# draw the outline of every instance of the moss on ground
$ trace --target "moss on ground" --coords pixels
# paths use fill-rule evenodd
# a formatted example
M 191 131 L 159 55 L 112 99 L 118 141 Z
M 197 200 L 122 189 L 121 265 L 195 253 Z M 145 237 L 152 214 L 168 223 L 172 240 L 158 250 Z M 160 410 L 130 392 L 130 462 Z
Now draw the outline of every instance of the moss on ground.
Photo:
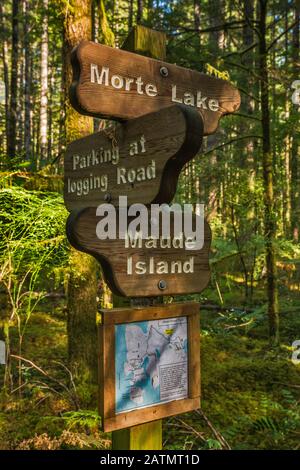
M 201 315 L 201 363 L 202 385 L 202 409 L 209 423 L 200 415 L 194 412 L 164 420 L 164 445 L 166 449 L 192 449 L 221 448 L 216 430 L 222 435 L 232 449 L 299 449 L 300 425 L 300 367 L 291 363 L 291 342 L 300 338 L 300 301 L 296 298 L 282 301 L 282 345 L 276 349 L 270 349 L 267 337 L 267 325 L 264 313 L 258 309 L 250 314 L 241 311 L 215 312 L 202 310 Z M 110 436 L 100 432 L 94 397 L 95 390 L 91 390 L 86 384 L 78 386 L 79 404 L 84 411 L 75 411 L 74 394 L 67 370 L 61 365 L 67 363 L 66 350 L 66 321 L 63 302 L 52 308 L 49 301 L 43 305 L 43 310 L 32 315 L 24 341 L 23 356 L 31 360 L 48 373 L 50 377 L 45 377 L 29 365 L 24 365 L 22 393 L 17 390 L 9 396 L 2 394 L 0 404 L 0 449 L 29 448 L 45 449 L 64 448 L 106 448 L 110 446 Z M 13 337 L 13 348 L 17 346 L 16 331 L 12 331 Z M 14 366 L 14 379 L 17 383 L 17 370 Z M 244 327 L 239 327 L 244 323 L 249 323 Z

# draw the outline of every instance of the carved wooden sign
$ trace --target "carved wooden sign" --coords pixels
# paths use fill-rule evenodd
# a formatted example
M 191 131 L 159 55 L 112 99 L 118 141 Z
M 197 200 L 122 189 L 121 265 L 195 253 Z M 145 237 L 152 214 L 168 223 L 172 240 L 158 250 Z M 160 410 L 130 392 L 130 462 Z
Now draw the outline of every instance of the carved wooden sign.
M 162 218 L 158 224 L 159 235 L 155 238 L 151 236 L 143 237 L 135 230 L 129 230 L 132 219 L 128 218 L 123 238 L 119 237 L 115 239 L 99 239 L 98 234 L 103 233 L 104 217 L 96 216 L 96 208 L 88 208 L 81 211 L 71 213 L 67 222 L 67 235 L 70 242 L 76 249 L 91 254 L 101 263 L 105 278 L 111 290 L 118 295 L 129 297 L 151 296 L 196 293 L 201 292 L 207 285 L 210 279 L 209 254 L 211 239 L 211 232 L 207 222 L 203 221 L 203 238 L 201 246 L 195 246 L 194 242 L 182 232 L 174 231 L 176 217 L 172 211 L 170 215 L 170 235 L 165 238 L 162 234 Z M 200 217 L 193 214 L 193 227 L 200 221 Z M 115 233 L 119 234 L 119 224 Z M 182 221 L 185 215 L 181 214 Z
M 72 52 L 73 82 L 70 91 L 71 103 L 78 112 L 84 114 L 118 120 L 125 120 L 137 117 L 177 103 L 181 103 L 196 109 L 203 116 L 204 126 L 204 136 L 216 131 L 219 120 L 223 115 L 235 112 L 240 106 L 240 95 L 237 89 L 227 81 L 172 64 L 138 55 L 133 53 L 86 41 L 82 41 Z
M 119 195 L 127 195 L 129 205 L 136 202 L 147 204 L 154 202 L 162 202 L 169 203 L 175 194 L 178 177 L 184 164 L 194 157 L 201 147 L 203 132 L 203 122 L 201 116 L 194 109 L 178 105 L 174 105 L 169 107 L 126 122 L 117 124 L 112 130 L 104 130 L 72 142 L 67 148 L 64 161 L 65 170 L 64 175 L 64 198 L 67 209 L 71 211 L 91 207 L 96 207 L 105 201 L 117 206 Z

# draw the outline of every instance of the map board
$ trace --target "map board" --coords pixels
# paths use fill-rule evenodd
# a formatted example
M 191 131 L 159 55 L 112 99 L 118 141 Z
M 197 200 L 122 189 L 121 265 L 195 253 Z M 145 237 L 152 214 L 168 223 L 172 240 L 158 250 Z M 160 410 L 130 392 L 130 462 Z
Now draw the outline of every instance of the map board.
M 199 329 L 199 304 L 194 302 L 186 302 L 145 307 L 137 307 L 101 310 L 102 322 L 99 327 L 99 340 L 100 408 L 103 430 L 107 432 L 186 412 L 200 407 L 200 352 Z M 111 356 L 116 359 L 111 362 Z
M 188 397 L 188 350 L 187 327 L 187 317 L 180 317 L 157 320 L 120 324 L 115 326 L 116 348 L 115 354 L 116 374 L 116 413 L 149 406 L 156 404 Z

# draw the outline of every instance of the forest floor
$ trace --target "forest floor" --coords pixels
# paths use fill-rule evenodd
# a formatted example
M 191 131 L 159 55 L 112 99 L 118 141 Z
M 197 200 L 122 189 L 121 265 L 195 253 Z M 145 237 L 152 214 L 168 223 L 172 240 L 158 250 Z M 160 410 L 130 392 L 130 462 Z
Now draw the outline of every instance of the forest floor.
M 201 310 L 201 353 L 202 413 L 194 412 L 164 420 L 163 439 L 165 449 L 300 449 L 300 365 L 294 365 L 291 360 L 292 342 L 300 338 L 300 291 L 292 293 L 287 291 L 281 293 L 281 347 L 270 349 L 262 292 L 256 296 L 257 305 L 253 312 L 245 312 L 243 308 L 224 311 Z M 111 447 L 111 435 L 99 431 L 100 420 L 96 411 L 95 387 L 78 386 L 76 392 L 82 408 L 76 411 L 73 391 L 68 372 L 64 367 L 66 363 L 66 309 L 63 301 L 47 300 L 31 318 L 24 342 L 22 355 L 44 371 L 45 375 L 30 364 L 23 362 L 22 370 L 24 386 L 9 396 L 2 394 L 0 408 L 0 449 L 56 449 L 67 448 L 102 449 Z M 243 302 L 241 289 L 237 287 L 224 295 L 224 305 L 239 305 Z M 201 301 L 206 304 L 216 302 L 215 290 L 208 289 Z

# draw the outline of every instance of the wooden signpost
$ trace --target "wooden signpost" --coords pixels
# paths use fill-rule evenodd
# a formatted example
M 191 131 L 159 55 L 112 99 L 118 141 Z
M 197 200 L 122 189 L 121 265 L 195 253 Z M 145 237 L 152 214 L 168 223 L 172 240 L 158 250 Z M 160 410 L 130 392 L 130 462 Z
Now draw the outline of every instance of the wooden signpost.
M 146 236 L 142 230 L 130 230 L 132 220 L 129 216 L 121 232 L 118 217 L 124 209 L 118 197 L 126 196 L 128 204 L 138 203 L 148 205 L 170 203 L 175 193 L 181 168 L 199 152 L 203 136 L 214 133 L 222 116 L 236 111 L 241 103 L 238 90 L 227 81 L 148 57 L 82 40 L 72 53 L 73 79 L 70 94 L 72 104 L 80 113 L 120 121 L 114 129 L 108 129 L 70 143 L 65 154 L 65 182 L 64 197 L 66 206 L 71 213 L 67 223 L 67 234 L 72 246 L 97 258 L 101 264 L 105 278 L 113 292 L 124 297 L 137 298 L 202 292 L 209 281 L 210 273 L 208 261 L 211 237 L 209 225 L 203 221 L 203 244 L 196 244 L 182 231 L 178 232 L 174 213 L 170 215 L 170 232 L 167 238 L 162 230 L 161 214 L 154 221 L 159 226 L 158 233 L 153 237 L 150 231 Z M 100 411 L 104 431 L 113 431 L 113 449 L 161 449 L 162 441 L 161 418 L 195 409 L 200 406 L 200 365 L 199 304 L 188 302 L 151 306 L 138 306 L 136 301 L 134 307 L 105 310 L 101 312 L 102 321 L 99 327 L 99 375 Z M 163 58 L 164 48 L 160 47 L 164 40 L 163 34 L 138 26 L 133 31 L 126 42 L 145 46 L 145 41 L 139 39 L 149 37 L 148 46 L 160 49 L 155 59 Z M 118 221 L 113 239 L 103 237 L 104 218 L 109 222 L 116 216 Z M 98 211 L 98 205 L 111 202 L 112 213 L 109 217 Z M 154 220 L 148 217 L 147 228 L 151 228 Z M 193 214 L 193 224 L 197 223 L 199 217 Z
M 136 202 L 147 204 L 158 201 L 169 203 L 175 194 L 178 177 L 184 164 L 194 157 L 201 147 L 203 134 L 203 119 L 194 109 L 178 105 L 169 107 L 117 125 L 115 129 L 110 131 L 104 130 L 78 140 L 73 141 L 67 148 L 65 156 L 64 191 L 65 206 L 71 211 L 89 207 L 96 207 L 104 201 L 118 206 L 118 196 L 126 194 L 129 205 Z
M 218 126 L 219 119 L 224 115 L 235 112 L 239 108 L 240 102 L 240 96 L 238 90 L 227 81 L 175 65 L 136 54 L 83 40 L 72 53 L 72 62 L 74 79 L 70 92 L 70 97 L 72 104 L 77 111 L 84 114 L 118 120 L 127 120 L 179 103 L 194 108 L 202 115 L 204 123 L 204 135 L 214 133 Z
M 204 235 L 203 246 L 195 249 L 194 242 L 188 241 L 182 231 L 174 237 L 174 214 L 170 213 L 170 224 L 171 232 L 170 237 L 163 237 L 160 232 L 158 239 L 150 236 L 144 239 L 140 233 L 131 234 L 127 232 L 124 237 L 113 240 L 106 239 L 102 240 L 97 237 L 97 226 L 105 218 L 97 216 L 95 208 L 89 208 L 82 211 L 72 213 L 67 222 L 67 233 L 70 243 L 77 249 L 93 255 L 101 263 L 106 281 L 112 291 L 118 295 L 126 297 L 144 297 L 164 295 L 176 295 L 190 293 L 200 293 L 207 285 L 210 279 L 209 256 L 211 237 L 211 232 L 208 224 L 204 221 Z M 183 215 L 180 215 L 182 226 L 184 225 Z M 197 216 L 193 213 L 194 225 Z

